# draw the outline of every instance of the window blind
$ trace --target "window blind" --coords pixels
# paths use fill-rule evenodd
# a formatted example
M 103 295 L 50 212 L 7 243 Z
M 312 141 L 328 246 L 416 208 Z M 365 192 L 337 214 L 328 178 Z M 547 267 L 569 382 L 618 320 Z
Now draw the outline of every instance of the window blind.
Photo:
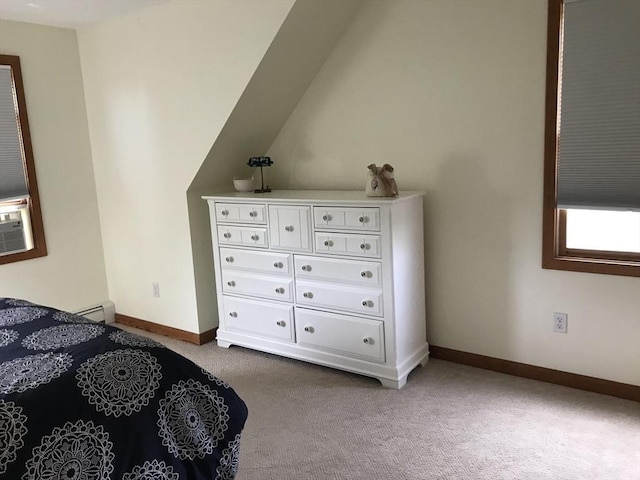
M 21 136 L 19 135 L 17 115 L 14 99 L 13 77 L 10 66 L 0 65 L 0 201 L 28 197 L 28 189 L 25 176 Z
M 618 210 L 640 210 L 640 2 L 636 0 L 566 0 L 564 9 L 563 40 L 559 105 L 559 118 L 557 207 L 562 208 L 584 208 Z

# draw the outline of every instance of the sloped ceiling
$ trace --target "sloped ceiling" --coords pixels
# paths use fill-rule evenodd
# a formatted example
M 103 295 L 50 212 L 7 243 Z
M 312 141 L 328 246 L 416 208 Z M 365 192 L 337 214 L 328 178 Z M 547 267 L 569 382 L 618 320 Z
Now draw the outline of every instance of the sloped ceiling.
M 246 163 L 249 157 L 265 154 L 337 42 L 361 4 L 363 0 L 322 1 L 312 0 L 298 0 L 291 10 L 196 175 L 187 193 L 198 310 L 201 328 L 206 319 L 216 316 L 215 300 L 211 292 L 215 291 L 212 263 L 211 238 L 207 204 L 201 199 L 201 195 L 232 190 L 231 180 L 234 176 L 245 177 L 250 173 Z

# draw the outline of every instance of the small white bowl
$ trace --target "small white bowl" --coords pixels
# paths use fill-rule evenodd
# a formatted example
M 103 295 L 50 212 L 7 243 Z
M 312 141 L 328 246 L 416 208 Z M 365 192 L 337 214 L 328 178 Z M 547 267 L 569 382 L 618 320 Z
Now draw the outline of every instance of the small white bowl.
M 239 192 L 250 192 L 255 189 L 254 182 L 254 178 L 239 179 L 234 177 L 233 182 L 235 190 Z

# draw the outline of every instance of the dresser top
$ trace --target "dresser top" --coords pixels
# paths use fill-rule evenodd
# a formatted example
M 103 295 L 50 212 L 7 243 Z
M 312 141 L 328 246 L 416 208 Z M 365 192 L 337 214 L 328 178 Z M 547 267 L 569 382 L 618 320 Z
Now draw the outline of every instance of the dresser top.
M 399 196 L 395 197 L 367 197 L 364 191 L 324 190 L 274 190 L 271 192 L 264 193 L 242 192 L 227 192 L 211 195 L 202 196 L 204 200 L 249 201 L 266 201 L 274 203 L 281 202 L 289 202 L 293 200 L 302 201 L 313 201 L 327 203 L 338 203 L 342 204 L 353 203 L 368 203 L 375 204 L 400 202 L 412 198 L 424 196 L 424 192 L 420 191 L 410 191 L 400 192 Z

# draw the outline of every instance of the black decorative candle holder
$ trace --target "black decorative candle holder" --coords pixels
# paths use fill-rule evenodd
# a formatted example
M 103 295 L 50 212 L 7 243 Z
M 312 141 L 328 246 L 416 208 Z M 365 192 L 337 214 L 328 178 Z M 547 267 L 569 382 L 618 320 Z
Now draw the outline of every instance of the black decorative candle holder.
M 271 192 L 271 190 L 267 185 L 265 188 L 264 182 L 263 171 L 263 167 L 272 166 L 273 162 L 270 157 L 264 156 L 258 157 L 251 157 L 247 163 L 248 166 L 253 167 L 260 167 L 261 179 L 261 188 L 253 191 L 256 193 L 260 193 Z

